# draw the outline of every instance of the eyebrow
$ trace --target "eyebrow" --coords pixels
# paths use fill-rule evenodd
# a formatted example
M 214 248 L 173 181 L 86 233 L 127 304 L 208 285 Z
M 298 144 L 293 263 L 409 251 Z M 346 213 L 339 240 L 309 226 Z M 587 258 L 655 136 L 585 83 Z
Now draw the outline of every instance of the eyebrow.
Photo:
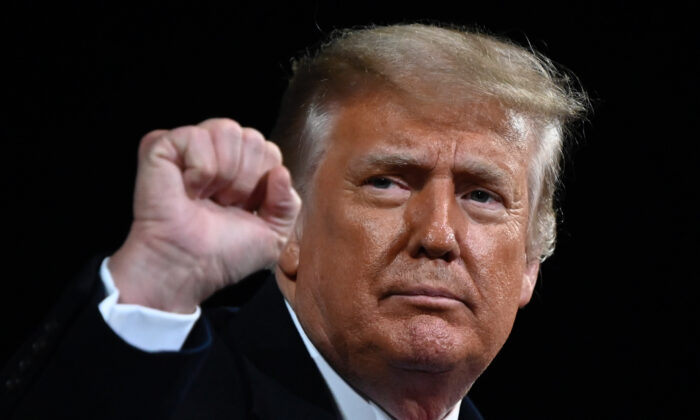
M 412 167 L 430 169 L 431 164 L 425 160 L 421 160 L 415 156 L 411 156 L 406 154 L 393 152 L 385 153 L 381 152 L 363 156 L 357 161 L 358 166 L 373 168 L 377 167 L 380 168 L 393 168 Z
M 412 156 L 408 153 L 394 152 L 379 152 L 361 157 L 357 162 L 358 166 L 365 168 L 395 169 L 412 168 L 427 172 L 432 168 L 433 164 L 426 159 L 421 159 L 416 156 Z M 512 177 L 508 172 L 484 159 L 476 157 L 469 157 L 455 164 L 453 171 L 458 178 L 461 175 L 466 175 L 478 178 L 486 182 L 502 185 L 508 184 Z
M 464 161 L 457 163 L 455 170 L 456 173 L 467 173 L 478 178 L 490 183 L 502 185 L 506 185 L 510 183 L 513 177 L 509 172 L 485 159 L 470 157 Z

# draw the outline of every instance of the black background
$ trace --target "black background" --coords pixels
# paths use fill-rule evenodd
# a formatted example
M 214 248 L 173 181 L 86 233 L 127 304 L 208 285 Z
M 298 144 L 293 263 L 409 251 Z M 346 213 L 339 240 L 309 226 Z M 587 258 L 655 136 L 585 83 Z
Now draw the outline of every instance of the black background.
M 2 111 L 0 152 L 3 220 L 2 280 L 0 287 L 3 361 L 36 325 L 70 277 L 92 254 L 116 250 L 128 230 L 137 143 L 149 130 L 191 124 L 212 116 L 227 116 L 269 134 L 289 72 L 289 59 L 336 27 L 432 19 L 476 26 L 533 46 L 574 72 L 593 99 L 594 110 L 571 151 L 560 200 L 563 212 L 558 251 L 544 266 L 534 301 L 520 313 L 509 342 L 470 393 L 486 418 L 697 418 L 700 368 L 697 341 L 700 331 L 696 308 L 698 213 L 698 39 L 694 23 L 699 15 L 694 2 L 640 6 L 637 2 L 536 4 L 529 2 L 425 2 L 420 6 L 396 3 L 321 1 L 282 5 L 263 2 L 140 3 L 132 8 L 120 2 L 66 2 L 49 5 L 29 1 L 1 6 Z

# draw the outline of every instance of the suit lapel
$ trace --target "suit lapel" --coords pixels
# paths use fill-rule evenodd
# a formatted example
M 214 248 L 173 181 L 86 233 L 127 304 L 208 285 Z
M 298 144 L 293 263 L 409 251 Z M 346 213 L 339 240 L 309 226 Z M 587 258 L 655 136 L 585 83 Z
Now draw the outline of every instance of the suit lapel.
M 466 396 L 462 401 L 460 408 L 460 412 L 457 420 L 484 420 L 480 413 L 471 400 Z
M 239 348 L 247 362 L 246 366 L 251 383 L 253 414 L 259 419 L 339 419 L 338 411 L 328 387 L 306 349 L 284 304 L 284 300 L 277 287 L 274 277 L 271 272 L 259 291 L 239 313 L 229 327 L 232 341 L 228 344 Z

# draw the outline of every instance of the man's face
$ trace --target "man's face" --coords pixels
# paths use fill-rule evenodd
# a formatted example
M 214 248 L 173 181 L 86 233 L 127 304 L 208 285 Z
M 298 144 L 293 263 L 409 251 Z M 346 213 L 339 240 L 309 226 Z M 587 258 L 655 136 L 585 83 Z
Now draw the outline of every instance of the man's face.
M 529 157 L 527 142 L 506 136 L 505 114 L 495 106 L 476 105 L 455 109 L 401 101 L 387 90 L 348 101 L 339 108 L 325 154 L 317 169 L 307 201 L 299 245 L 297 274 L 292 293 L 286 293 L 309 337 L 335 368 L 353 384 L 366 380 L 365 376 L 389 374 L 393 371 L 440 373 L 454 372 L 473 382 L 500 349 L 509 334 L 518 307 L 528 302 L 538 267 L 526 261 L 528 213 L 527 176 Z

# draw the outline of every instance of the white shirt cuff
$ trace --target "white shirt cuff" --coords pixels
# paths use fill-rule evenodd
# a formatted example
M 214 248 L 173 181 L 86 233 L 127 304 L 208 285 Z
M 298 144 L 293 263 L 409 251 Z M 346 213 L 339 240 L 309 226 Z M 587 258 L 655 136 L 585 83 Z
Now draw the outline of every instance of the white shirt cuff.
M 104 258 L 100 268 L 100 276 L 106 291 L 107 296 L 98 306 L 103 318 L 110 328 L 122 339 L 129 344 L 143 351 L 149 352 L 170 351 L 180 351 L 191 330 L 202 313 L 199 305 L 193 314 L 181 314 L 162 311 L 139 305 L 118 303 L 119 293 L 108 267 L 109 258 Z

